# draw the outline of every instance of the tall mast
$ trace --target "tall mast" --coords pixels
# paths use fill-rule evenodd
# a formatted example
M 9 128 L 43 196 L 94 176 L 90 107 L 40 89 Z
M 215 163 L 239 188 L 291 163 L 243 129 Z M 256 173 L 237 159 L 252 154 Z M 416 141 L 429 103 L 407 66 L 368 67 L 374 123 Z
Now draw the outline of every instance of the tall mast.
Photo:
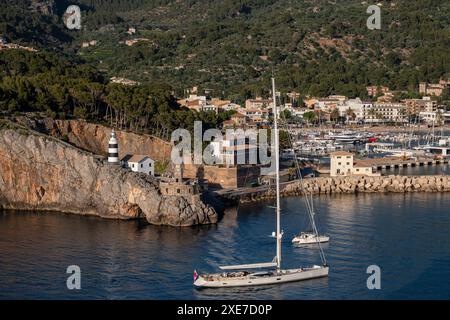
M 276 214 L 277 218 L 276 235 L 276 255 L 277 269 L 280 270 L 281 268 L 281 238 L 282 238 L 280 222 L 280 196 L 279 173 L 279 140 L 278 125 L 277 120 L 278 114 L 276 104 L 275 80 L 272 76 L 272 82 L 273 104 L 274 123 L 275 143 L 275 159 L 276 181 Z

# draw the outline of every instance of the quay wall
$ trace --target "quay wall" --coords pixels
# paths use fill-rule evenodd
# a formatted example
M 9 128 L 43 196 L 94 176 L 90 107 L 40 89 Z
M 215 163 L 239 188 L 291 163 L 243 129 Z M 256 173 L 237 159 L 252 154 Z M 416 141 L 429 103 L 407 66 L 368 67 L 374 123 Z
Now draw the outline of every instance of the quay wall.
M 282 196 L 302 196 L 304 191 L 309 194 L 352 194 L 361 192 L 368 193 L 382 192 L 387 193 L 392 192 L 396 193 L 417 192 L 450 192 L 450 176 L 441 175 L 425 176 L 406 176 L 390 175 L 388 176 L 373 176 L 375 177 L 363 176 L 335 177 L 321 177 L 306 179 L 302 183 L 298 181 L 282 184 L 280 190 Z M 255 189 L 253 193 L 250 188 L 248 188 L 240 194 L 236 193 L 224 194 L 224 197 L 234 200 L 240 198 L 242 202 L 249 202 L 262 200 L 275 197 L 275 188 Z

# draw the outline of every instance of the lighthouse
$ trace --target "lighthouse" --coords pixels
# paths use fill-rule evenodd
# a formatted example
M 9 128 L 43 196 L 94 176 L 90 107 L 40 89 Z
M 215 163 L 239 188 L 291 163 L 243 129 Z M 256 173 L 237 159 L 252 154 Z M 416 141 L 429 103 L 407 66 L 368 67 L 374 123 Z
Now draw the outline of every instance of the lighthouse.
M 108 153 L 108 163 L 113 164 L 119 164 L 118 144 L 117 137 L 116 139 L 116 134 L 114 129 L 112 129 L 111 136 L 109 140 Z

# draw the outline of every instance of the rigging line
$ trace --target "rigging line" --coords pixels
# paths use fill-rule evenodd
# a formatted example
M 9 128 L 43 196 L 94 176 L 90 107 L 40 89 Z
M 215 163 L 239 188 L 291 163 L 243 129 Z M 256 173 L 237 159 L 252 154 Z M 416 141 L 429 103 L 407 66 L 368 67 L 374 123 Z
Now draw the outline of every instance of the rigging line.
M 297 167 L 299 176 L 300 176 L 301 180 L 302 189 L 307 207 L 309 220 L 310 220 L 310 224 L 313 229 L 314 233 L 316 234 L 317 244 L 319 249 L 319 253 L 322 263 L 322 264 L 326 265 L 327 264 L 326 260 L 321 244 L 320 244 L 318 231 L 315 223 L 314 222 L 314 218 L 313 214 L 314 212 L 313 205 L 312 194 L 310 194 L 311 198 L 310 202 L 309 199 L 308 195 L 304 189 L 303 186 L 303 181 L 301 173 L 296 156 L 295 151 L 294 153 L 294 161 Z M 288 131 L 288 135 L 289 141 L 290 139 L 290 135 Z M 291 142 L 290 140 L 291 146 L 292 144 L 292 140 Z
M 298 173 L 297 173 L 300 178 L 301 189 L 304 195 L 306 205 L 308 210 L 308 214 L 312 223 L 312 226 L 316 235 L 317 243 L 319 250 L 319 254 L 323 265 L 327 265 L 326 257 L 325 257 L 322 246 L 320 244 L 318 231 L 313 219 L 314 219 L 313 213 L 314 213 L 312 202 L 312 193 L 311 196 L 311 202 L 309 201 L 308 196 L 304 188 L 303 179 L 298 162 L 297 156 L 294 149 L 294 161 Z M 293 149 L 293 145 L 291 137 L 288 129 L 286 129 L 289 143 Z M 283 121 L 283 124 L 287 124 L 287 122 L 283 111 L 282 113 Z M 276 103 L 276 101 L 273 102 Z
M 241 199 L 243 195 L 244 194 L 241 194 L 238 199 L 238 202 L 236 210 L 237 214 L 239 213 L 239 211 L 241 203 Z M 244 181 L 244 187 L 245 187 L 248 176 L 248 174 L 250 167 L 247 167 L 247 170 L 246 175 Z
M 304 199 L 307 209 L 311 211 L 312 209 L 311 205 L 307 196 L 306 197 L 307 193 L 304 188 L 303 179 L 300 168 L 298 162 L 297 156 L 294 150 L 294 162 L 296 166 L 297 176 L 299 179 L 302 192 L 304 195 L 305 196 Z M 289 143 L 293 149 L 293 145 L 291 137 L 289 132 L 287 129 L 287 134 Z M 283 119 L 283 123 L 286 123 L 286 121 L 284 113 L 282 113 Z

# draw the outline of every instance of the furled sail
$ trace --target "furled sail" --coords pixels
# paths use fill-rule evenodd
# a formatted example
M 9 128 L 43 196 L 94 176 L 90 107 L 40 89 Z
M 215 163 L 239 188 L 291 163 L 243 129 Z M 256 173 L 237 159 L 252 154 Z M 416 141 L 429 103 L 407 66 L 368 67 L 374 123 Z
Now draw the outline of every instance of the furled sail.
M 223 270 L 228 270 L 247 269 L 266 268 L 272 267 L 276 267 L 278 263 L 274 262 L 267 262 L 269 263 L 265 263 L 245 264 L 240 265 L 224 266 L 220 266 L 219 268 Z

